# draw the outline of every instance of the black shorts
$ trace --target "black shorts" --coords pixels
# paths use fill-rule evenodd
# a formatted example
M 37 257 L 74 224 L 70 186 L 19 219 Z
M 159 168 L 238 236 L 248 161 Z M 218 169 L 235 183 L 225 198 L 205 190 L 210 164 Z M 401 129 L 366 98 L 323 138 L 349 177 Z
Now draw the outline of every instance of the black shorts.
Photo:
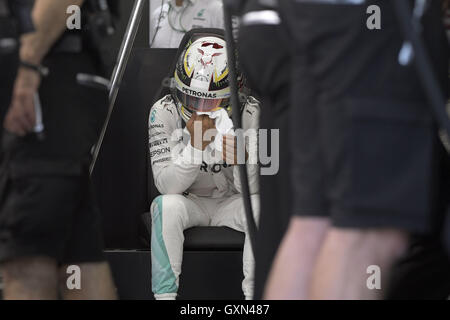
M 16 258 L 34 256 L 43 256 L 54 258 L 58 263 L 65 264 L 104 261 L 101 216 L 94 202 L 87 168 L 83 172 L 70 174 L 63 165 L 55 163 L 53 172 L 48 172 L 37 164 L 36 169 L 23 170 L 19 167 L 8 168 L 9 173 L 7 179 L 2 168 L 2 198 L 0 210 L 0 261 L 4 262 Z M 57 172 L 57 166 L 61 171 Z
M 94 200 L 88 169 L 91 158 L 91 149 L 95 143 L 107 110 L 108 97 L 106 92 L 91 88 L 82 87 L 76 83 L 76 73 L 81 72 L 92 74 L 97 73 L 92 58 L 87 54 L 53 54 L 43 62 L 50 67 L 50 76 L 43 80 L 39 91 L 41 99 L 45 137 L 40 141 L 34 134 L 22 138 L 14 136 L 9 133 L 4 133 L 4 157 L 1 168 L 0 179 L 0 261 L 6 261 L 20 257 L 37 256 L 46 256 L 56 259 L 60 264 L 104 261 L 101 217 Z
M 438 139 L 436 125 L 418 76 L 413 65 L 407 67 L 399 66 L 398 55 L 404 41 L 390 1 L 369 1 L 381 6 L 382 18 L 381 30 L 369 30 L 366 25 L 368 3 L 361 5 L 310 4 L 293 1 L 280 1 L 280 7 L 283 23 L 289 36 L 293 59 L 291 106 L 291 145 L 293 154 L 292 169 L 294 192 L 294 214 L 305 216 L 319 216 L 330 217 L 335 226 L 345 228 L 370 228 L 387 227 L 419 232 L 424 232 L 430 229 L 430 216 L 435 207 L 440 175 L 440 161 L 443 150 Z M 446 86 L 448 58 L 447 42 L 441 20 L 440 8 L 437 2 L 432 4 L 424 19 L 424 33 L 430 53 L 444 90 Z

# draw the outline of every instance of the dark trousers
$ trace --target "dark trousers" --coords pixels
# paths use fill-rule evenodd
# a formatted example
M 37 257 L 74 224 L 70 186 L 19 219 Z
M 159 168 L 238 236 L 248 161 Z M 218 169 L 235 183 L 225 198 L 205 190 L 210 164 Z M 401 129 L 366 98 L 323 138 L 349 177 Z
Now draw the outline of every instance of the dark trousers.
M 271 130 L 279 130 L 279 139 L 276 143 L 275 153 L 279 155 L 279 171 L 274 175 L 260 175 L 260 181 L 260 218 L 255 251 L 255 299 L 261 299 L 270 269 L 275 255 L 285 231 L 291 215 L 291 203 L 292 193 L 290 176 L 289 123 L 288 113 L 290 90 L 290 62 L 289 51 L 284 45 L 280 33 L 280 26 L 273 25 L 242 26 L 239 33 L 239 54 L 241 66 L 251 89 L 261 102 L 262 109 L 260 123 L 260 128 L 269 130 L 269 138 Z M 248 1 L 247 11 L 270 9 L 260 5 L 257 1 Z M 268 151 L 272 147 L 269 142 Z

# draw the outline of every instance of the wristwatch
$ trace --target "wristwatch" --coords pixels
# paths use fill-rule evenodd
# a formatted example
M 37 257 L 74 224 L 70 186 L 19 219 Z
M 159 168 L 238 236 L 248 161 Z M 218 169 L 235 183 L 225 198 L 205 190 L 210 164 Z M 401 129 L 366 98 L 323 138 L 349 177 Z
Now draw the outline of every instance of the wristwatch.
M 48 67 L 41 65 L 37 65 L 27 62 L 23 61 L 20 61 L 20 66 L 27 69 L 37 72 L 41 77 L 45 77 L 49 75 L 49 71 Z

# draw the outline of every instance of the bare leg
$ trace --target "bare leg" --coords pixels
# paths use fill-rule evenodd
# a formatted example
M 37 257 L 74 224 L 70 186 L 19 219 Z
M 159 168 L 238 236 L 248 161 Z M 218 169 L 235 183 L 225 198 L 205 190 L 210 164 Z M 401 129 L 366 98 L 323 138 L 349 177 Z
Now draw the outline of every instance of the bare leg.
M 44 257 L 27 257 L 12 260 L 3 264 L 1 268 L 2 269 L 4 284 L 4 299 L 9 300 L 53 300 L 58 298 L 58 271 L 56 261 L 50 258 Z
M 312 218 L 292 217 L 290 225 L 281 244 L 276 257 L 266 286 L 264 298 L 272 300 L 277 299 L 307 299 L 311 280 L 312 271 L 314 267 L 329 225 L 329 220 L 325 218 Z
M 381 299 L 385 285 L 388 279 L 391 267 L 397 258 L 406 250 L 407 242 L 407 235 L 403 232 L 391 229 L 355 230 L 348 230 L 332 228 L 328 233 L 320 253 L 314 273 L 310 299 Z M 367 281 L 371 274 L 367 272 L 370 265 L 379 267 L 381 279 L 381 289 L 368 289 Z
M 113 300 L 117 299 L 116 289 L 114 285 L 110 268 L 107 262 L 102 262 L 98 263 L 84 263 L 79 265 L 80 269 L 81 289 L 69 289 L 67 285 L 67 278 L 71 275 L 67 273 L 67 266 L 62 267 L 60 270 L 60 285 L 63 299 L 70 300 Z

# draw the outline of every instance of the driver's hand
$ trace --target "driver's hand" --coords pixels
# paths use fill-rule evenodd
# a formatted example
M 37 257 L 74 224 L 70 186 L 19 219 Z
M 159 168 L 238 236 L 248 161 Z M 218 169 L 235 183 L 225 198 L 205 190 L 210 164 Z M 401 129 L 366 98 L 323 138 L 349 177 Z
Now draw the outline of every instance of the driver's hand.
M 11 103 L 4 121 L 4 128 L 8 131 L 17 135 L 23 136 L 32 131 L 36 122 L 34 102 L 34 97 L 40 84 L 40 76 L 34 71 L 23 68 L 19 68 L 17 76 L 15 81 Z
M 186 127 L 190 134 L 191 138 L 191 145 L 195 148 L 203 151 L 214 139 L 215 135 L 217 132 L 215 125 L 215 120 L 210 118 L 208 115 L 198 115 L 194 112 L 192 116 L 187 123 Z
M 226 164 L 231 165 L 237 165 L 238 163 L 238 156 L 237 137 L 233 135 L 227 135 L 223 136 L 223 145 L 222 150 L 223 148 L 222 154 L 223 160 Z M 246 149 L 245 151 L 245 160 L 247 163 L 248 157 L 248 153 Z

